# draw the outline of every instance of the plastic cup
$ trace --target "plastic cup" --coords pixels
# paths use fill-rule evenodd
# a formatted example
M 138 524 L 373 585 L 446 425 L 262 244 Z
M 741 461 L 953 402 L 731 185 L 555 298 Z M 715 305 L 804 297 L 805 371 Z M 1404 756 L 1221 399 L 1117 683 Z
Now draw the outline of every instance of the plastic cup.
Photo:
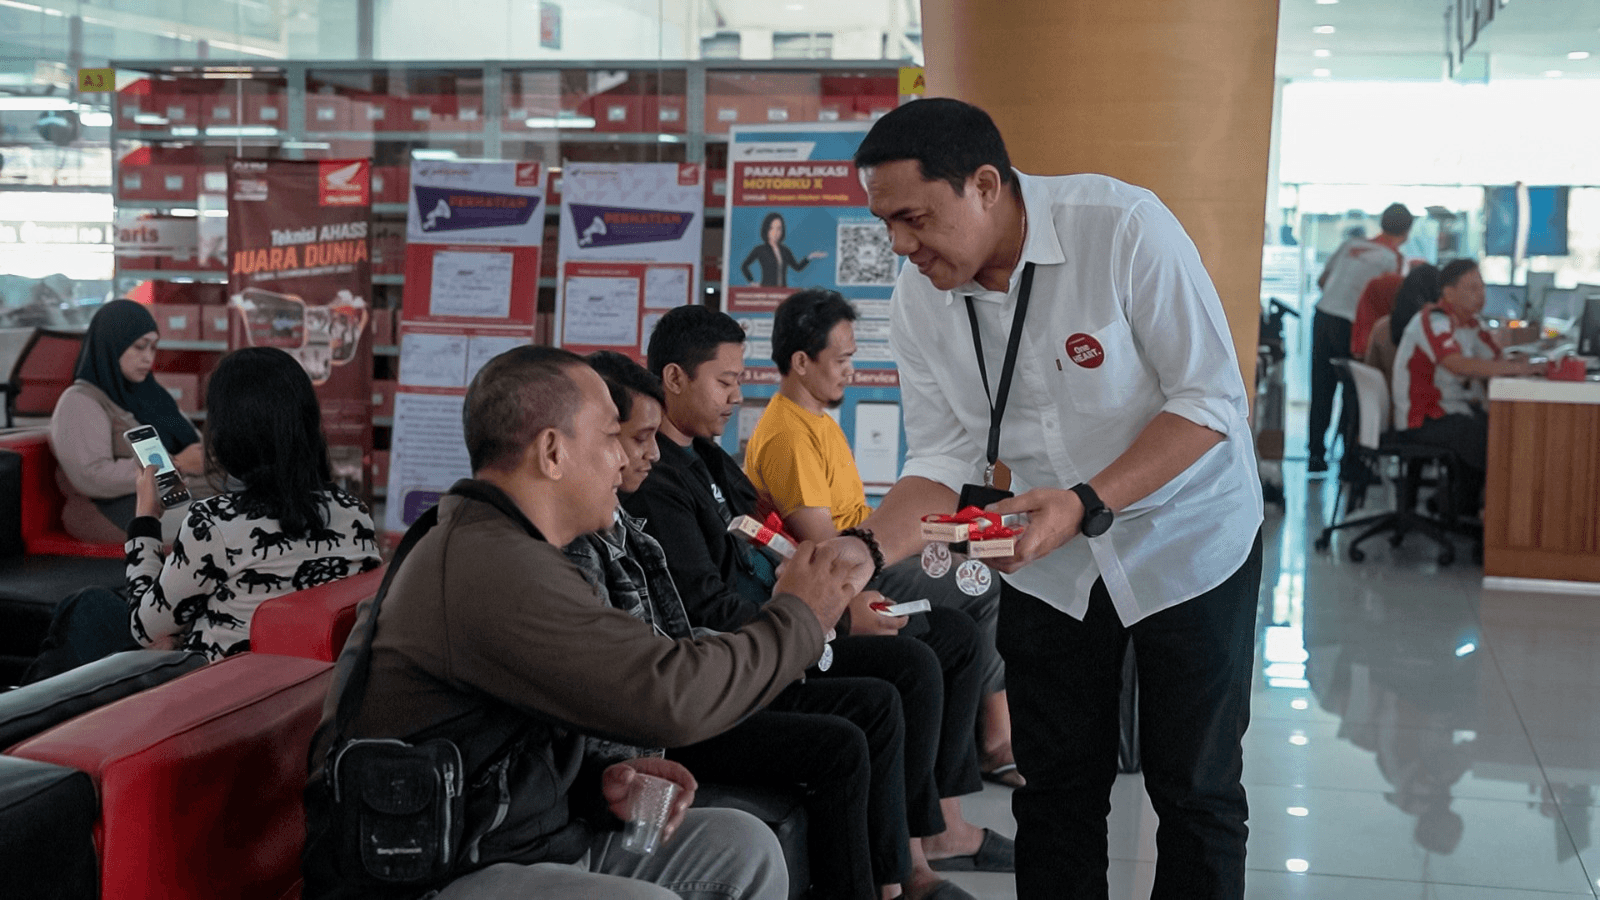
M 630 786 L 629 817 L 622 839 L 622 847 L 631 852 L 644 855 L 652 854 L 660 844 L 663 830 L 668 821 L 680 787 L 671 780 L 637 772 Z

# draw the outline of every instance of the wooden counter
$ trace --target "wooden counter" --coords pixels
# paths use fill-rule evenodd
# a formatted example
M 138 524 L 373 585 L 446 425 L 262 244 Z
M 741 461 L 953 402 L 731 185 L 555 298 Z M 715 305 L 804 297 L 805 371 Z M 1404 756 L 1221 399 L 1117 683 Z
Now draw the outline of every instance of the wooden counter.
M 1553 382 L 1540 379 L 1498 378 L 1490 382 L 1488 464 L 1484 518 L 1484 576 L 1600 582 L 1600 382 Z

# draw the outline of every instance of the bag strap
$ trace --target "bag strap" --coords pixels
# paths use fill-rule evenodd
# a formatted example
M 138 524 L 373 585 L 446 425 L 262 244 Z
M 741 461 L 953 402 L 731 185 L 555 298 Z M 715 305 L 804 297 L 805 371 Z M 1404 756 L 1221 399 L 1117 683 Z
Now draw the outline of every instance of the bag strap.
M 438 523 L 438 506 L 434 505 L 423 513 L 407 530 L 365 615 L 358 623 L 358 631 L 351 635 L 340 655 L 341 664 L 349 656 L 349 666 L 342 666 L 348 673 L 342 684 L 336 684 L 334 690 L 338 698 L 334 716 L 328 724 L 329 730 L 325 740 L 313 739 L 312 750 L 325 746 L 332 750 L 348 730 L 364 698 L 371 669 L 372 646 L 382 605 L 394 578 L 412 549 Z M 519 524 L 533 537 L 541 541 L 545 538 L 505 493 L 494 486 L 470 479 L 462 479 L 446 493 L 486 503 Z

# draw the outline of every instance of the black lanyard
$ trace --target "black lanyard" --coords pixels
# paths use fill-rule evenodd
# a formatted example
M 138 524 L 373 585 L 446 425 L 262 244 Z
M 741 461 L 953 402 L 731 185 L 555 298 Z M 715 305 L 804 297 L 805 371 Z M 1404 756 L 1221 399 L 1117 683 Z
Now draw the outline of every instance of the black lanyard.
M 1024 267 L 1020 282 L 1018 298 L 1008 341 L 997 393 L 991 398 L 986 366 L 973 299 L 970 295 L 964 296 L 980 374 L 991 411 L 986 456 L 988 466 L 985 473 L 985 485 L 992 485 L 995 465 L 998 460 L 1001 424 L 1006 408 L 1024 323 L 1028 307 L 1035 265 L 1030 261 Z

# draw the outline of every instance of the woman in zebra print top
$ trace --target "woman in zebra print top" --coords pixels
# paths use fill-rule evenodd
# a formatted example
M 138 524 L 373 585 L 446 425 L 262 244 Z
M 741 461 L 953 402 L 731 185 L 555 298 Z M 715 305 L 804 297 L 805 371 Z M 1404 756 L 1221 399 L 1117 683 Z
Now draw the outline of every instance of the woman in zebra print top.
M 262 601 L 381 566 L 373 518 L 359 499 L 333 485 L 320 409 L 311 382 L 295 358 L 272 348 L 247 348 L 222 358 L 208 383 L 206 452 L 210 471 L 225 473 L 233 490 L 191 503 L 169 552 L 163 557 L 155 467 L 146 467 L 138 478 L 136 517 L 127 529 L 125 597 L 100 587 L 83 589 L 59 604 L 44 651 L 26 680 L 40 679 L 122 650 L 179 648 L 204 652 L 212 660 L 247 649 L 251 617 Z

